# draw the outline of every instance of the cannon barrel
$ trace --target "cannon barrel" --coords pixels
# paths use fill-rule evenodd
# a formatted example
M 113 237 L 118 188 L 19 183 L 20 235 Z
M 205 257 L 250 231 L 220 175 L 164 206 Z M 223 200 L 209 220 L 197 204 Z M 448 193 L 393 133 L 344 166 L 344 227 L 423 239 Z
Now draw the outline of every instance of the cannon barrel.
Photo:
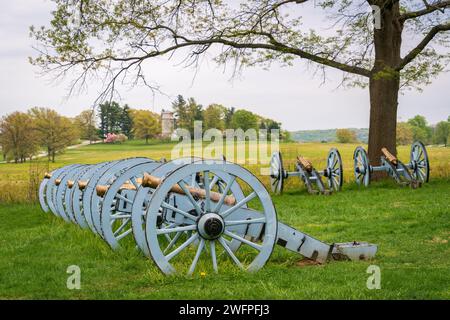
M 74 185 L 75 182 L 72 180 L 68 180 L 67 185 L 69 189 L 72 189 Z
M 78 188 L 81 190 L 83 190 L 87 187 L 88 181 L 78 181 Z
M 391 154 L 387 148 L 383 147 L 381 150 L 384 155 L 388 161 L 389 161 L 395 165 L 397 165 L 397 161 L 398 162 L 396 157 L 392 154 Z
M 162 183 L 162 179 L 148 174 L 145 174 L 142 182 L 142 186 L 147 187 L 156 188 Z M 192 195 L 204 199 L 206 198 L 206 191 L 203 189 L 187 186 L 187 188 Z M 215 202 L 219 202 L 223 194 L 217 192 L 211 191 L 210 194 L 210 199 Z M 223 202 L 227 205 L 232 205 L 236 204 L 236 200 L 234 196 L 226 196 Z M 185 194 L 182 188 L 178 185 L 173 185 L 171 191 L 178 194 Z
M 305 158 L 301 156 L 297 156 L 297 161 L 306 171 L 311 172 L 313 170 L 313 166 L 311 162 Z

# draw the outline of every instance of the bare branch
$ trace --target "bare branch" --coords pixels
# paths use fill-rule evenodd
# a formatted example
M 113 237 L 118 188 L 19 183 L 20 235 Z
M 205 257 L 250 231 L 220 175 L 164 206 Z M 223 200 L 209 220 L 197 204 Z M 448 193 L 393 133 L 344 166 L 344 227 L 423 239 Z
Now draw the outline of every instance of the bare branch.
M 409 63 L 417 57 L 423 50 L 433 39 L 439 32 L 448 31 L 450 30 L 450 23 L 439 25 L 433 27 L 419 44 L 406 55 L 401 61 L 399 65 L 396 69 L 397 71 L 401 70 Z
M 438 10 L 440 10 L 442 13 L 445 8 L 450 7 L 450 1 L 446 0 L 448 1 L 442 1 L 434 3 L 430 5 L 427 1 L 424 1 L 425 7 L 424 9 L 412 12 L 408 12 L 404 14 L 402 14 L 399 18 L 400 21 L 403 22 L 409 19 L 413 19 L 429 14 Z

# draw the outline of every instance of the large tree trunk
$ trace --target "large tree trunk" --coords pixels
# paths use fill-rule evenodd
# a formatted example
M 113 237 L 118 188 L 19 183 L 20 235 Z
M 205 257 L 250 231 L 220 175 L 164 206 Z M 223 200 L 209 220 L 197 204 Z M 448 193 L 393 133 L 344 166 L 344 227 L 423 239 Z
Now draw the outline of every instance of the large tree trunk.
M 397 111 L 398 101 L 399 81 L 394 79 L 392 80 L 378 80 L 370 79 L 370 116 L 369 139 L 369 156 L 372 165 L 380 165 L 381 148 L 386 147 L 392 154 L 396 155 L 396 133 Z
M 400 61 L 401 36 L 403 27 L 398 21 L 399 9 L 399 5 L 397 1 L 395 4 L 385 7 L 381 12 L 381 29 L 374 29 L 375 62 L 370 80 L 369 88 L 370 92 L 370 115 L 369 138 L 369 158 L 372 165 L 380 165 L 381 148 L 385 147 L 396 156 L 396 130 L 397 116 L 398 96 L 400 85 L 399 73 L 394 70 Z M 374 173 L 373 178 L 378 179 L 384 176 L 383 173 Z

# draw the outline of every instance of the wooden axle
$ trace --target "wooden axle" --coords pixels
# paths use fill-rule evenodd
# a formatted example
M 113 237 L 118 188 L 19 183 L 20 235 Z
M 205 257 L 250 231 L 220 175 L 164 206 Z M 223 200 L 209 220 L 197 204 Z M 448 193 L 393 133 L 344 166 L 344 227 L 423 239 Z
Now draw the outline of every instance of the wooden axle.
M 56 179 L 55 181 L 55 185 L 58 186 L 61 184 L 61 179 Z
M 50 179 L 52 176 L 52 174 L 47 172 L 44 174 L 44 179 Z
M 311 162 L 305 158 L 301 156 L 297 156 L 297 160 L 298 164 L 300 164 L 306 171 L 311 172 L 313 170 L 313 166 Z
M 383 147 L 381 150 L 384 155 L 388 161 L 395 165 L 397 165 L 397 158 L 388 151 L 387 148 Z
M 67 185 L 69 189 L 72 189 L 74 185 L 75 182 L 72 180 L 68 180 Z

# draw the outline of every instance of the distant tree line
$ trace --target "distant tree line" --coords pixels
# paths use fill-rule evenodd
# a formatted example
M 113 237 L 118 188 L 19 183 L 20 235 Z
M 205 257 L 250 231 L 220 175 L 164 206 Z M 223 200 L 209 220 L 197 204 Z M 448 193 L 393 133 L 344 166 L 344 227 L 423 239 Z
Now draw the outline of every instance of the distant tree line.
M 1 151 L 4 160 L 19 163 L 23 162 L 45 152 L 49 160 L 54 162 L 56 155 L 63 152 L 67 147 L 76 143 L 82 139 L 91 142 L 102 139 L 106 142 L 122 142 L 133 138 L 144 139 L 148 143 L 149 139 L 158 137 L 161 132 L 160 118 L 158 114 L 145 110 L 137 110 L 129 108 L 128 105 L 120 106 L 116 101 L 102 103 L 98 108 L 97 116 L 94 109 L 88 109 L 81 112 L 78 116 L 71 118 L 60 115 L 54 110 L 47 108 L 33 108 L 25 112 L 14 112 L 0 118 L 0 143 Z
M 105 139 L 110 134 L 123 134 L 129 139 L 137 138 L 138 139 L 145 139 L 147 144 L 150 139 L 159 137 L 161 133 L 161 128 L 160 117 L 159 115 L 148 110 L 131 109 L 127 104 L 121 106 L 115 101 L 101 103 L 98 108 L 99 128 L 98 135 Z
M 40 151 L 45 151 L 50 161 L 54 161 L 56 154 L 64 150 L 67 146 L 75 143 L 79 139 L 80 134 L 74 120 L 60 115 L 52 109 L 35 107 L 25 112 L 14 112 L 1 118 L 0 123 L 0 144 L 3 156 L 6 161 L 25 162 L 28 158 L 32 158 Z
M 198 104 L 194 98 L 185 99 L 182 95 L 178 95 L 172 105 L 172 109 L 176 116 L 176 123 L 178 128 L 188 129 L 193 136 L 194 130 L 194 121 L 203 121 L 203 130 L 216 129 L 223 131 L 226 129 L 241 129 L 245 131 L 249 129 L 254 129 L 258 131 L 265 128 L 268 132 L 273 129 L 278 129 L 283 136 L 288 136 L 288 132 L 282 132 L 281 127 L 281 123 L 275 121 L 261 116 L 250 111 L 241 109 L 237 110 L 233 107 L 228 107 L 218 104 L 211 104 L 205 108 L 200 104 Z
M 396 133 L 397 145 L 408 145 L 416 141 L 421 141 L 426 144 L 435 144 L 447 146 L 450 140 L 450 115 L 446 121 L 439 121 L 436 125 L 432 126 L 429 125 L 425 117 L 420 115 L 417 115 L 405 122 L 401 122 L 397 123 L 397 131 Z M 336 129 L 336 141 L 342 143 L 354 143 L 358 141 L 355 131 L 350 129 Z
M 161 122 L 160 115 L 144 109 L 132 109 L 127 104 L 121 105 L 115 101 L 108 101 L 99 105 L 97 109 L 87 109 L 72 119 L 61 115 L 54 110 L 47 108 L 33 108 L 25 112 L 14 112 L 0 118 L 0 146 L 5 161 L 23 162 L 45 152 L 49 160 L 54 162 L 57 154 L 61 153 L 69 146 L 81 140 L 86 140 L 92 143 L 100 139 L 107 143 L 116 143 L 135 138 L 145 140 L 147 144 L 150 139 L 160 138 L 161 132 Z M 176 115 L 177 127 L 188 129 L 192 134 L 194 130 L 194 121 L 203 121 L 203 130 L 214 128 L 223 131 L 227 129 L 254 129 L 258 131 L 262 129 L 281 129 L 281 124 L 246 110 L 238 110 L 213 103 L 206 108 L 196 102 L 194 98 L 184 99 L 180 94 L 171 106 Z M 290 137 L 287 131 L 282 131 L 282 139 Z
M 419 140 L 426 144 L 435 144 L 447 146 L 450 140 L 450 115 L 446 121 L 439 121 L 436 125 L 432 126 L 429 125 L 425 117 L 417 114 L 416 116 L 404 122 L 397 123 L 397 145 L 408 145 L 415 141 Z

